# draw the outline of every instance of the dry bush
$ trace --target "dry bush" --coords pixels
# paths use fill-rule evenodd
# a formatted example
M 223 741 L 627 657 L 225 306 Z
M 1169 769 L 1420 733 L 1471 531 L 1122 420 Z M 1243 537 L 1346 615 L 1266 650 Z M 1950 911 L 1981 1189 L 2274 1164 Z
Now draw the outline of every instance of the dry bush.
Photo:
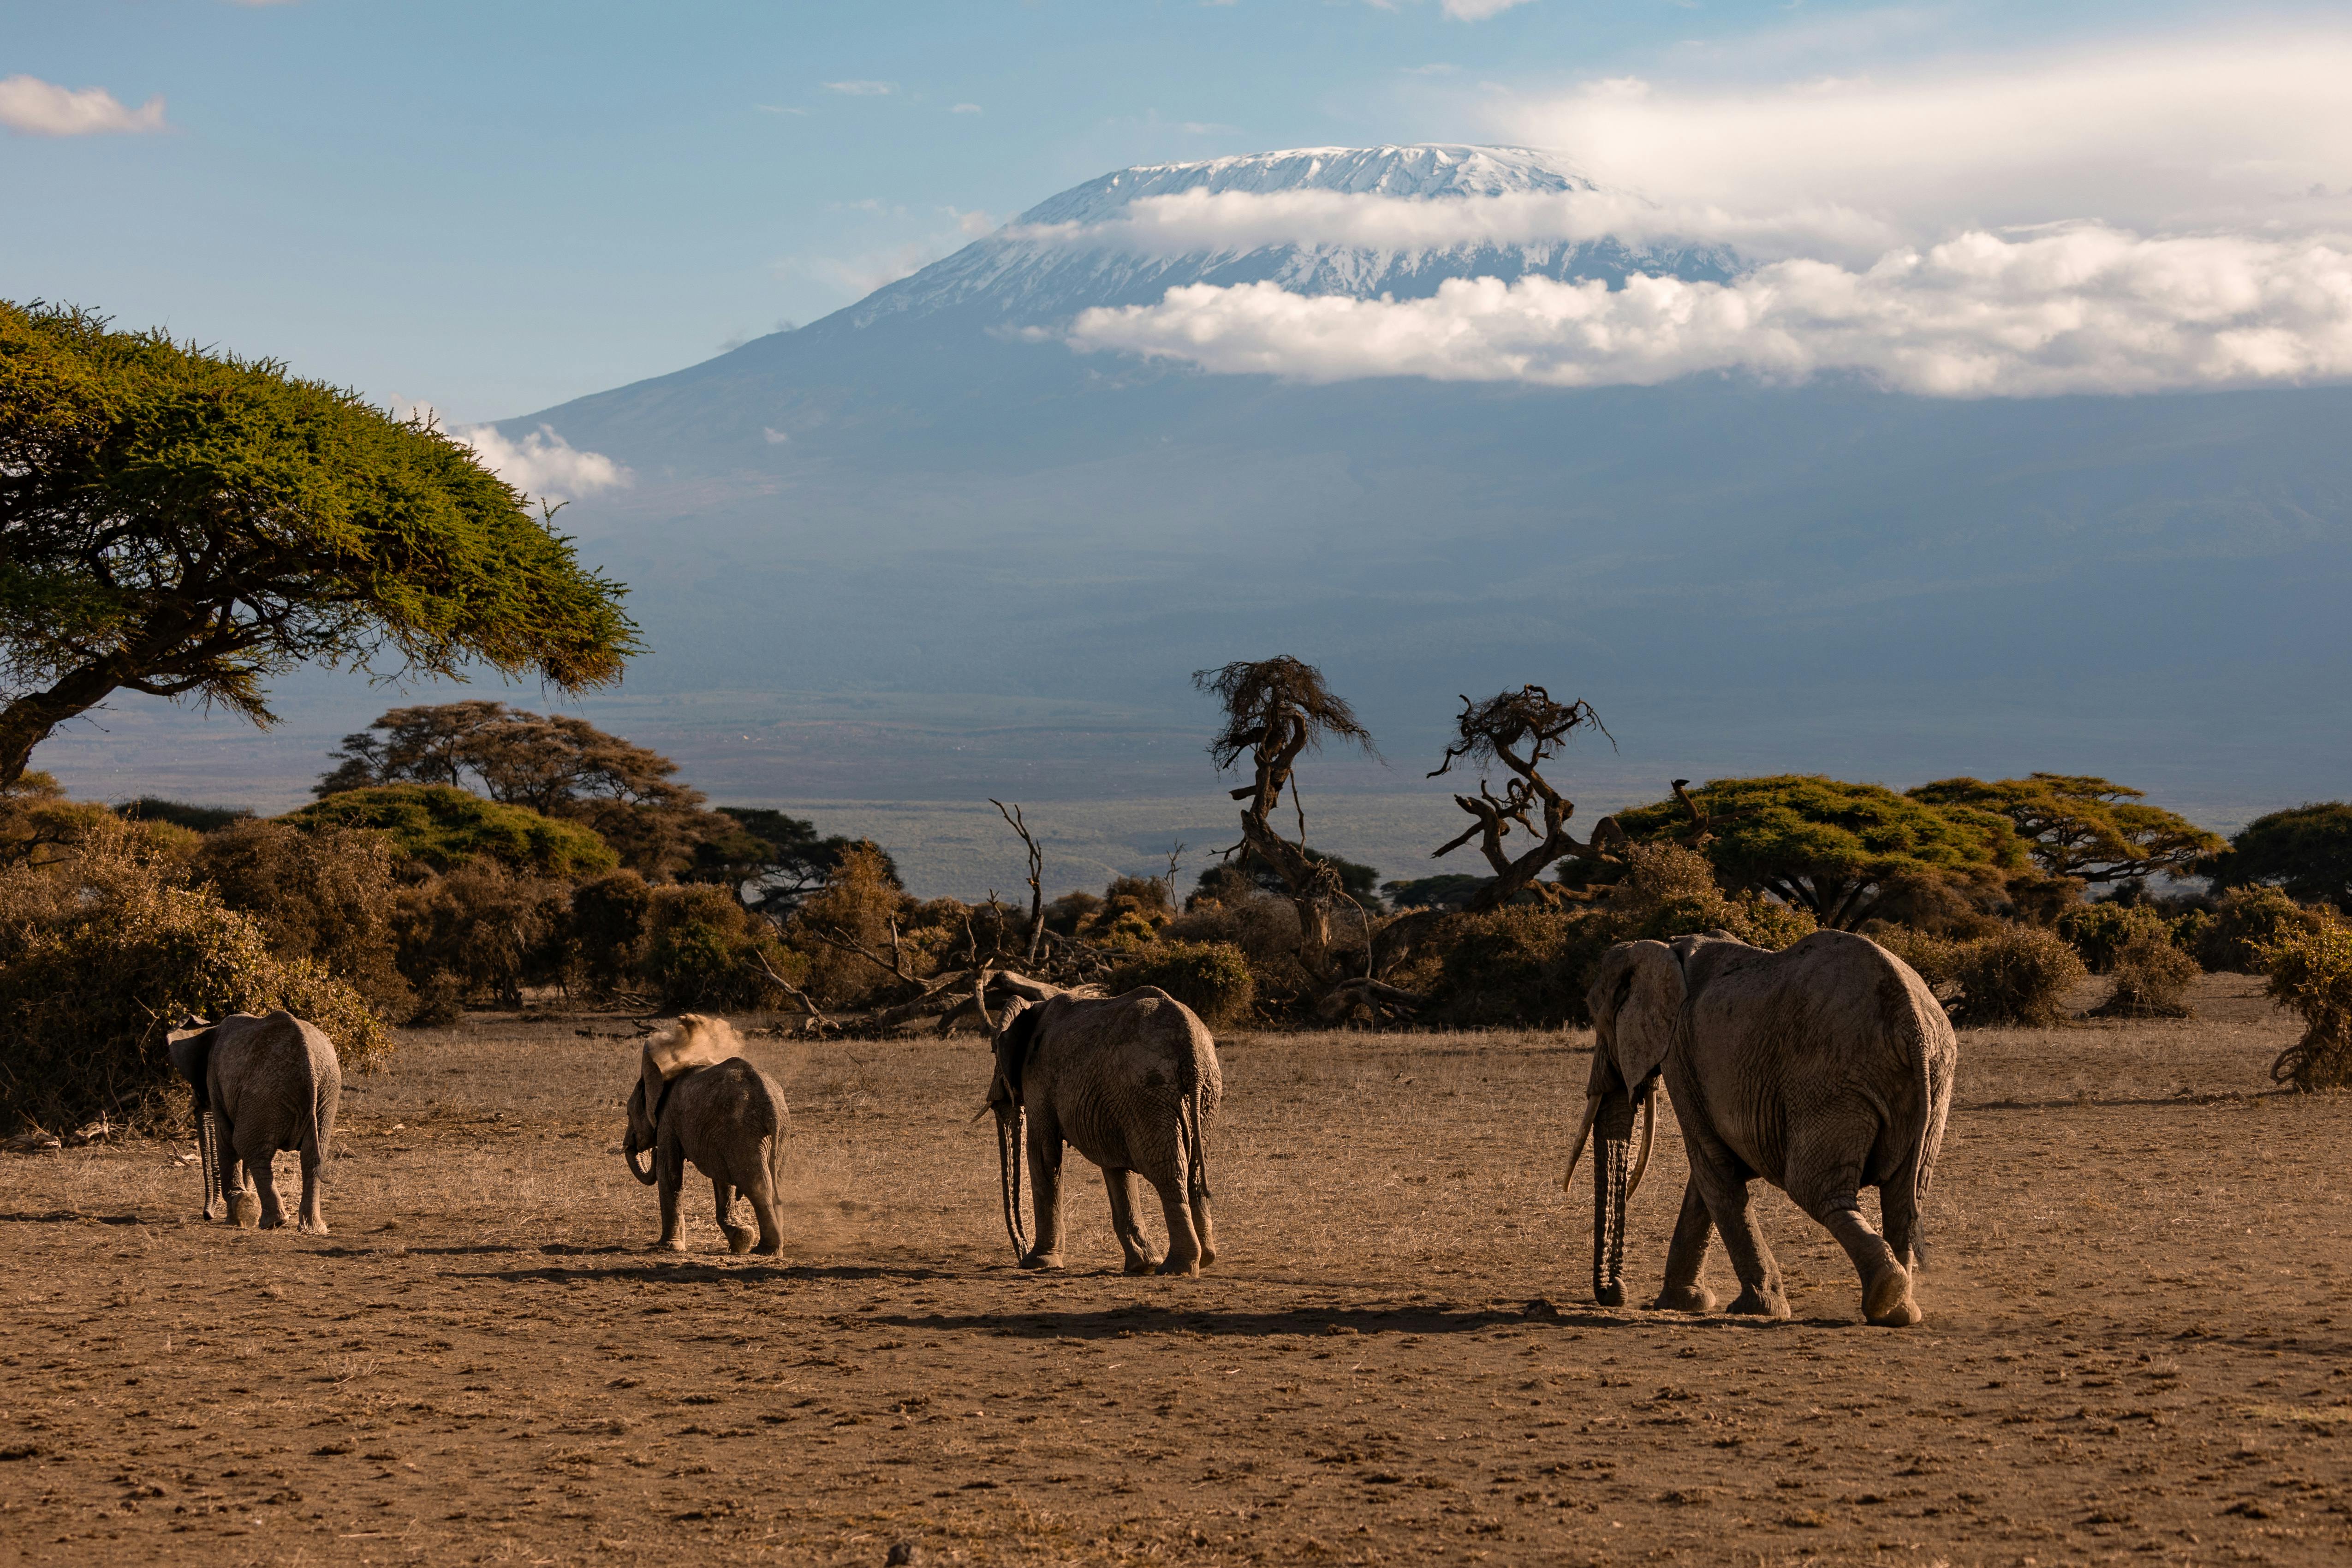
M 1431 1021 L 1461 1026 L 1519 1025 L 1549 1028 L 1587 1020 L 1583 994 L 1590 971 L 1615 939 L 1612 926 L 1595 911 L 1570 913 L 1528 906 L 1512 906 L 1485 913 L 1453 916 L 1443 921 L 1431 946 L 1440 968 Z
M 2261 948 L 2257 955 L 2267 976 L 2266 991 L 2275 1000 L 2297 1013 L 2307 1026 L 2304 1037 L 2279 1055 L 2272 1068 L 2273 1081 L 2291 1083 L 2300 1091 L 2352 1089 L 2352 926 L 2334 921 L 2289 931 Z
M 604 998 L 631 986 L 645 955 L 646 918 L 652 892 L 639 873 L 625 869 L 578 886 L 571 897 L 572 978 L 588 994 Z
M 2110 997 L 2095 1011 L 2099 1016 L 2143 1018 L 2192 1016 L 2187 991 L 2202 972 L 2196 959 L 2178 947 L 2160 928 L 2157 931 L 2139 930 L 2127 936 L 2113 955 L 2109 970 L 2115 981 Z
M 871 951 L 887 953 L 892 947 L 891 926 L 906 915 L 911 901 L 900 889 L 886 858 L 871 844 L 862 843 L 845 851 L 824 888 L 805 900 L 785 929 L 786 941 L 807 961 L 805 988 L 821 1005 L 830 1008 L 855 1008 L 871 1005 L 903 984 L 891 972 L 864 958 L 824 942 L 815 932 L 831 931 Z
M 1230 900 L 1197 896 L 1188 901 L 1187 910 L 1160 929 L 1160 940 L 1174 943 L 1230 945 L 1243 953 L 1252 972 L 1254 992 L 1260 1004 L 1304 995 L 1311 988 L 1307 975 L 1296 959 L 1301 932 L 1297 910 L 1289 900 L 1253 889 L 1242 892 L 1227 883 Z
M 177 866 L 130 826 L 96 824 L 68 858 L 40 868 L 21 866 L 0 871 L 0 1036 L 9 1047 L 0 1058 L 0 1114 L 65 1128 L 103 1112 L 120 1121 L 152 1121 L 164 1112 L 174 1079 L 164 1047 L 166 1031 L 191 1017 L 285 1007 L 320 1026 L 334 1041 L 348 1069 L 371 1071 L 391 1047 L 383 1023 L 357 993 L 306 959 L 278 957 L 256 921 L 225 907 L 212 892 L 182 885 Z
M 2326 910 L 2297 903 L 2280 889 L 2265 886 L 2234 888 L 2221 896 L 2208 922 L 2203 922 L 2192 936 L 2190 950 L 2207 972 L 2266 973 L 2265 950 L 2293 934 L 2315 932 L 2327 928 L 2331 918 Z
M 1863 932 L 1914 970 L 1939 997 L 1948 999 L 1958 991 L 1962 960 L 1969 944 L 1926 932 L 1903 925 L 1871 922 Z
M 482 857 L 403 891 L 394 918 L 401 971 L 419 994 L 415 1023 L 436 1025 L 453 1022 L 467 1002 L 488 1001 L 509 1006 L 520 1005 L 523 986 L 551 983 L 562 975 L 572 895 L 571 884 L 513 870 L 501 862 Z
M 1232 943 L 1171 942 L 1143 949 L 1111 973 L 1108 988 L 1116 994 L 1144 985 L 1157 986 L 1192 1010 L 1212 1029 L 1226 1028 L 1248 1019 L 1256 995 L 1255 976 L 1244 953 Z
M 2052 1026 L 2066 1021 L 2065 997 L 2087 973 L 2074 948 L 2056 933 L 2038 927 L 2016 926 L 1966 944 L 1956 970 L 1960 999 L 1952 1010 L 1956 1021 L 1971 1026 Z
M 1755 945 L 1777 952 L 1819 928 L 1811 912 L 1752 892 L 1727 898 L 1716 879 L 1711 861 L 1697 851 L 1669 842 L 1629 846 L 1624 853 L 1628 868 L 1602 907 L 1612 919 L 1614 941 L 1660 939 L 1718 930 Z
M 2134 942 L 2152 941 L 2171 944 L 2173 924 L 2159 911 L 2144 904 L 2122 904 L 2111 900 L 2079 906 L 2060 915 L 2054 929 L 2074 947 L 2092 974 L 2105 974 L 2113 971 L 2124 948 Z
M 281 821 L 243 819 L 209 833 L 196 847 L 189 872 L 194 880 L 210 885 L 225 905 L 250 917 L 263 929 L 273 951 L 283 957 L 310 959 L 358 991 L 380 1013 L 394 1023 L 405 1022 L 415 1008 L 415 993 L 398 969 L 394 916 L 401 897 L 392 847 L 383 835 L 370 830 L 328 826 L 307 834 Z

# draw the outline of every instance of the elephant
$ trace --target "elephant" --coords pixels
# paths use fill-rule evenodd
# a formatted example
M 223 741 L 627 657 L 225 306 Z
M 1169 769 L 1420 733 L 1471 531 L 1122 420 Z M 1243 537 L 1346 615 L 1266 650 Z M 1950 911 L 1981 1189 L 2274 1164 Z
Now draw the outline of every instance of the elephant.
M 1212 1035 L 1197 1016 L 1164 991 L 1148 985 L 1112 998 L 1060 994 L 1033 1005 L 1015 1001 L 994 1039 L 994 1069 L 983 1114 L 994 1111 L 999 1133 L 1000 1183 L 1005 1224 L 1021 1268 L 1037 1269 L 1063 1267 L 1062 1157 L 1066 1142 L 1102 1170 L 1126 1273 L 1196 1274 L 1217 1258 L 1203 1138 L 1222 1100 L 1222 1076 Z M 1164 1259 L 1155 1256 L 1136 1217 L 1137 1176 L 1151 1184 L 1161 1202 L 1170 1242 Z M 1023 1234 L 1020 1193 L 1024 1146 L 1034 1174 L 1034 1245 Z
M 1779 1268 L 1750 1213 L 1749 1182 L 1759 1176 L 1780 1189 L 1837 1238 L 1857 1270 L 1868 1322 L 1898 1328 L 1922 1321 L 1911 1280 L 1921 1261 L 1920 1214 L 1946 1128 L 1958 1059 L 1957 1039 L 1942 1008 L 1916 971 L 1866 937 L 1822 930 L 1775 953 L 1720 934 L 1621 943 L 1606 952 L 1587 997 L 1597 1032 L 1585 1113 L 1570 1161 L 1569 1175 L 1595 1135 L 1594 1299 L 1604 1305 L 1622 1304 L 1624 1172 L 1635 1105 L 1646 1106 L 1661 1077 L 1683 1133 L 1690 1171 L 1656 1308 L 1706 1312 L 1716 1301 L 1698 1279 L 1712 1234 L 1719 1227 L 1742 1289 L 1728 1310 L 1780 1319 L 1790 1314 Z M 1884 1236 L 1860 1215 L 1858 1192 L 1879 1189 Z
M 645 1042 L 638 1079 L 629 1098 L 623 1154 L 631 1173 L 642 1184 L 658 1184 L 661 1233 L 656 1250 L 684 1251 L 679 1231 L 679 1198 L 687 1161 L 712 1181 L 717 1221 L 734 1254 L 776 1255 L 782 1247 L 779 1212 L 787 1110 L 782 1091 L 773 1079 L 739 1054 L 741 1042 L 731 1026 L 720 1018 L 688 1013 Z M 751 1229 L 732 1222 L 733 1197 L 739 1189 L 751 1204 L 758 1226 L 756 1247 Z
M 209 1025 L 197 1018 L 167 1036 L 167 1049 L 174 1067 L 192 1087 L 199 1159 L 205 1173 L 205 1218 L 226 1217 L 242 1227 L 279 1228 L 286 1219 L 272 1172 L 272 1159 L 279 1151 L 299 1151 L 302 1177 L 298 1228 L 306 1234 L 328 1234 L 320 1202 L 320 1167 L 329 1157 L 341 1092 L 340 1063 L 333 1042 L 319 1027 L 282 1009 L 264 1015 L 233 1014 Z

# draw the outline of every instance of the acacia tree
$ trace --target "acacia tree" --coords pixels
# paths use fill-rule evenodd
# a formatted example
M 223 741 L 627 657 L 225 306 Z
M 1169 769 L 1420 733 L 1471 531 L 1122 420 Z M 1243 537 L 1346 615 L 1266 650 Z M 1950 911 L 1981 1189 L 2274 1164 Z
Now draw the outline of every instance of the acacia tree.
M 1346 897 L 1337 861 L 1309 854 L 1293 771 L 1298 757 L 1331 737 L 1378 757 L 1372 740 L 1346 701 L 1329 689 L 1319 669 L 1288 655 L 1193 672 L 1195 688 L 1216 696 L 1226 720 L 1208 748 L 1221 772 L 1247 756 L 1253 766 L 1253 783 L 1229 792 L 1242 805 L 1242 841 L 1224 853 L 1228 860 L 1242 854 L 1279 879 L 1297 913 L 1300 929 L 1299 965 L 1319 988 L 1337 982 L 1332 948 L 1333 907 Z M 1287 788 L 1297 821 L 1297 838 L 1286 838 L 1272 819 Z
M 2167 810 L 2143 804 L 2146 793 L 2097 777 L 2035 772 L 2025 778 L 1988 782 L 1964 777 L 1938 781 L 1906 791 L 1909 798 L 1938 805 L 1963 805 L 2007 816 L 2042 871 L 2091 884 L 2109 884 L 2160 874 L 2189 875 L 2200 860 L 2223 848 L 2222 838 Z
M 290 376 L 283 364 L 180 344 L 163 332 L 120 332 L 81 309 L 0 302 L 0 784 L 18 779 L 41 740 L 120 689 L 215 704 L 268 725 L 265 679 L 307 663 L 455 678 L 474 662 L 572 690 L 613 683 L 640 643 L 621 605 L 624 587 L 580 565 L 572 544 L 467 447 L 422 420 L 400 421 L 346 391 Z
M 1810 911 L 1822 927 L 1853 930 L 1873 916 L 1886 891 L 1907 881 L 1943 882 L 1992 893 L 2026 863 L 2023 843 L 2003 817 L 1969 806 L 1917 801 L 1880 785 L 1850 784 L 1811 774 L 1710 781 L 1698 791 L 1618 815 L 1623 831 L 1637 841 L 1667 837 L 1677 820 L 1695 809 L 1712 825 L 1704 849 L 1727 888 L 1760 889 Z
M 2200 868 L 2221 887 L 2271 885 L 2282 888 L 2291 898 L 2306 902 L 2326 902 L 2352 914 L 2352 803 L 2331 802 L 2306 805 L 2258 816 L 2231 838 L 2228 851 L 2215 855 Z

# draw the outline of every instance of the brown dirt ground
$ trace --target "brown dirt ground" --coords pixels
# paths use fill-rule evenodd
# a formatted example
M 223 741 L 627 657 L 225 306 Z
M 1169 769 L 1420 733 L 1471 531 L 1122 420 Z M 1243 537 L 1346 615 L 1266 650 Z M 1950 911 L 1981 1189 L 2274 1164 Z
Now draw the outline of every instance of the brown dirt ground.
M 687 1258 L 648 1257 L 655 1206 L 615 1154 L 634 1048 L 625 1019 L 488 1019 L 409 1037 L 392 1071 L 350 1086 L 324 1238 L 196 1223 L 197 1174 L 162 1142 L 0 1158 L 7 1335 L 0 1357 L 0 1557 L 89 1563 L 883 1562 L 900 1541 L 925 1563 L 2308 1563 L 2352 1561 L 2352 1100 L 2278 1095 L 2264 1069 L 2293 1027 L 2228 975 L 2206 981 L 2195 1022 L 1963 1034 L 1960 1091 L 1927 1233 L 1936 1251 L 1917 1330 L 1864 1328 L 1850 1270 L 1824 1235 L 1776 1197 L 1769 1216 L 1798 1316 L 1781 1325 L 1589 1306 L 1589 1185 L 1558 1189 L 1590 1037 L 1543 1034 L 1237 1036 L 1223 1047 L 1229 1100 L 1212 1149 L 1225 1257 L 1202 1279 L 1125 1279 L 1088 1172 L 1063 1276 L 1009 1268 L 974 1042 L 755 1043 L 793 1099 L 796 1197 L 782 1260 L 730 1258 L 700 1203 Z M 1683 1167 L 1670 1133 L 1633 1213 L 1636 1287 L 1655 1281 Z

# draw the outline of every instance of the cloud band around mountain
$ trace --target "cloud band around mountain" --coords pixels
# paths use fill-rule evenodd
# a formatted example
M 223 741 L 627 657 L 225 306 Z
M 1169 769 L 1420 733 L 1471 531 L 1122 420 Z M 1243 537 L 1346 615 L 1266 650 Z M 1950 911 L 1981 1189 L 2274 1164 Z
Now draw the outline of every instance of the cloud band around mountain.
M 1067 335 L 1080 351 L 1119 351 L 1192 363 L 1213 373 L 1266 374 L 1310 383 L 1394 375 L 1568 386 L 1655 384 L 1698 373 L 1741 373 L 1781 384 L 1831 373 L 1857 373 L 1892 390 L 1947 398 L 2135 393 L 2352 378 L 2352 246 L 2336 239 L 2268 240 L 2231 236 L 2149 238 L 2099 225 L 2082 225 L 2013 237 L 1974 230 L 1926 248 L 1898 248 L 1859 269 L 1807 258 L 1770 262 L 1724 284 L 1636 275 L 1622 288 L 1540 278 L 1448 279 L 1431 299 L 1397 300 L 1290 293 L 1274 283 L 1172 288 L 1158 304 L 1086 310 Z

